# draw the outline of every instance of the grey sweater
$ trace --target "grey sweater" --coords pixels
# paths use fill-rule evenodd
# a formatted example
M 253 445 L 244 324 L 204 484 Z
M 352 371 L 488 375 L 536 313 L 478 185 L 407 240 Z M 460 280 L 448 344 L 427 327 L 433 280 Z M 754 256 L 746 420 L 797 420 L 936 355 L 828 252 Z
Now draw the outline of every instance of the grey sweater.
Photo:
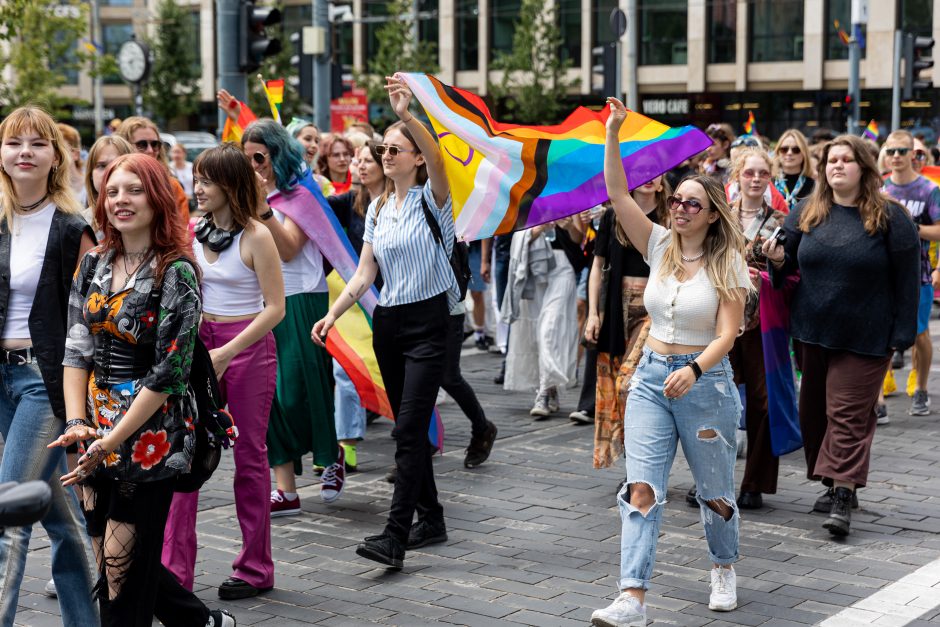
M 784 266 L 778 271 L 770 264 L 771 278 L 775 287 L 780 287 L 785 276 L 800 271 L 800 280 L 791 305 L 790 334 L 794 339 L 832 349 L 849 351 L 863 355 L 884 357 L 893 349 L 907 349 L 915 340 L 920 286 L 920 249 L 917 231 L 907 211 L 895 203 L 888 204 L 889 224 L 887 230 L 871 236 L 866 233 L 856 208 L 832 205 L 829 218 L 805 234 L 797 228 L 805 200 L 791 212 L 785 222 L 786 241 Z

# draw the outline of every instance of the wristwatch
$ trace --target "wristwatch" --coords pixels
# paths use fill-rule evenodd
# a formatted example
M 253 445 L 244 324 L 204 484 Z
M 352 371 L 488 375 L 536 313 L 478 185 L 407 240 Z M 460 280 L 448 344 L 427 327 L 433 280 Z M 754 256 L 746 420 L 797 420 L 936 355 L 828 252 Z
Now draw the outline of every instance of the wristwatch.
M 692 369 L 696 379 L 696 381 L 700 379 L 703 373 L 702 369 L 694 359 L 687 362 L 686 365 Z

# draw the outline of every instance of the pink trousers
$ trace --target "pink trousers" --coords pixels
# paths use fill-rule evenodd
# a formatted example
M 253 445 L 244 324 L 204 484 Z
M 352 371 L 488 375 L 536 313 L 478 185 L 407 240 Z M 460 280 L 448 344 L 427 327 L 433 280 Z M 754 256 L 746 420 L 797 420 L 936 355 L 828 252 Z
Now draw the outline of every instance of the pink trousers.
M 232 359 L 219 384 L 239 432 L 239 437 L 234 447 L 235 474 L 234 479 L 234 493 L 237 517 L 242 533 L 242 548 L 233 563 L 233 576 L 259 588 L 268 588 L 274 585 L 274 570 L 271 547 L 270 514 L 270 474 L 267 456 L 266 435 L 276 382 L 276 352 L 274 336 L 270 333 Z M 186 589 L 192 590 L 196 557 L 196 523 L 198 497 L 197 493 L 175 493 L 166 525 L 161 561 Z M 251 321 L 236 322 L 202 322 L 199 333 L 208 349 L 221 347 L 238 335 Z

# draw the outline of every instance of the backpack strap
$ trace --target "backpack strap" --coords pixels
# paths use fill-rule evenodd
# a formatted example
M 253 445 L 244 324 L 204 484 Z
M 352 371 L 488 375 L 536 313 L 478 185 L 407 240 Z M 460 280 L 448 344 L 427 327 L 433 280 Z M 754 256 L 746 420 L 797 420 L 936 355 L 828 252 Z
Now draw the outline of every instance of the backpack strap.
M 424 215 L 430 229 L 434 238 L 444 250 L 446 256 L 447 251 L 444 242 L 440 226 L 431 212 L 423 193 L 421 195 L 421 202 Z

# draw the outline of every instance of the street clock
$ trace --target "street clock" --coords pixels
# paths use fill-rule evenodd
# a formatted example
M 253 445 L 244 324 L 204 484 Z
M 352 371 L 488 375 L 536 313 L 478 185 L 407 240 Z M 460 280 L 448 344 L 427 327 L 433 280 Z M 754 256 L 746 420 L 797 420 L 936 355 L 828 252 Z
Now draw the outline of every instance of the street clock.
M 144 80 L 150 69 L 150 60 L 149 50 L 146 45 L 134 39 L 130 39 L 122 44 L 118 52 L 117 58 L 117 62 L 120 74 L 123 80 L 129 83 L 138 84 Z

